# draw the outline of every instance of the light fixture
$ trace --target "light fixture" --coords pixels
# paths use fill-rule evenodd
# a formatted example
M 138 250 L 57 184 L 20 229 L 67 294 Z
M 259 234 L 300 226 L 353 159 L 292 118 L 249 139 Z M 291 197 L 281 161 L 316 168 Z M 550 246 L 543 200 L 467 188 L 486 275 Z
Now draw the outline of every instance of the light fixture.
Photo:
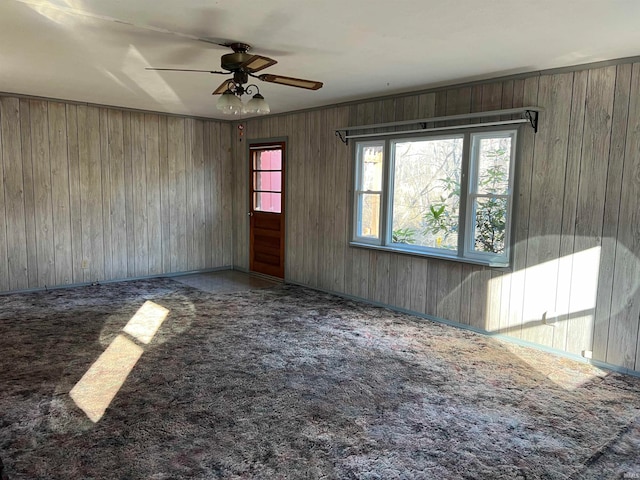
M 252 99 L 248 101 L 245 107 L 245 111 L 248 113 L 264 114 L 268 114 L 270 112 L 270 108 L 263 96 L 260 93 L 256 93 L 252 98 Z
M 241 78 L 229 80 L 226 85 L 226 90 L 221 94 L 217 104 L 217 109 L 225 114 L 238 115 L 246 113 L 263 115 L 270 113 L 270 108 L 263 96 L 260 94 L 258 86 L 254 84 L 244 86 Z M 246 94 L 251 95 L 255 88 L 255 93 L 251 99 L 244 105 L 242 101 L 242 95 Z
M 227 89 L 220 97 L 217 103 L 217 108 L 226 114 L 237 115 L 243 113 L 244 107 L 239 97 L 234 94 L 230 89 Z

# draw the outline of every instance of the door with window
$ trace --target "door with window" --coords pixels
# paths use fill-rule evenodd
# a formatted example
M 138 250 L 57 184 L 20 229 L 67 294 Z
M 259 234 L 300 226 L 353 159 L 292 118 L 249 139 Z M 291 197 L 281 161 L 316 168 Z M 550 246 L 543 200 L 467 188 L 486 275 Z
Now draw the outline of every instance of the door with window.
M 285 147 L 284 141 L 266 144 L 250 144 L 250 270 L 279 278 L 284 278 L 284 180 Z

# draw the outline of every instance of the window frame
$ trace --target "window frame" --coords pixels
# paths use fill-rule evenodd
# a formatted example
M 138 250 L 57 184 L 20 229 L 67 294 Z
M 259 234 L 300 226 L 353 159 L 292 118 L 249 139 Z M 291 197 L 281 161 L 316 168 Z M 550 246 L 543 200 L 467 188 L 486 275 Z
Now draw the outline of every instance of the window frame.
M 509 267 L 511 262 L 513 232 L 515 221 L 513 217 L 519 147 L 518 139 L 521 128 L 508 125 L 503 127 L 469 128 L 462 127 L 446 132 L 403 134 L 377 137 L 355 142 L 352 150 L 354 161 L 354 178 L 351 210 L 353 219 L 350 246 L 368 248 L 495 267 Z M 436 140 L 450 138 L 463 138 L 460 184 L 460 198 L 458 224 L 458 244 L 455 250 L 432 247 L 393 243 L 392 239 L 393 223 L 393 201 L 395 154 L 394 145 L 405 141 Z M 507 196 L 507 209 L 505 231 L 505 250 L 503 254 L 474 251 L 475 224 L 474 200 L 488 195 L 475 192 L 479 163 L 478 147 L 474 149 L 476 139 L 511 137 L 511 147 Z M 360 190 L 361 155 L 362 147 L 372 145 L 383 146 L 381 198 L 379 217 L 380 233 L 379 238 L 357 236 L 358 220 L 361 213 L 358 207 L 358 196 L 365 192 Z M 501 197 L 501 195 L 490 195 L 487 197 Z
M 385 184 L 386 180 L 385 176 L 387 157 L 386 146 L 384 140 L 371 140 L 371 141 L 356 142 L 356 158 L 361 159 L 361 153 L 366 147 L 379 146 L 383 147 L 381 191 L 365 190 L 361 189 L 362 185 L 363 168 L 360 169 L 362 162 L 357 161 L 354 176 L 354 190 L 352 210 L 353 214 L 352 236 L 353 242 L 360 244 L 375 245 L 382 245 L 384 234 L 384 211 L 383 204 L 385 200 Z M 376 193 L 380 197 L 378 213 L 379 223 L 379 233 L 378 237 L 364 236 L 358 235 L 359 229 L 361 222 L 361 212 L 360 205 L 361 197 L 365 195 L 375 195 Z

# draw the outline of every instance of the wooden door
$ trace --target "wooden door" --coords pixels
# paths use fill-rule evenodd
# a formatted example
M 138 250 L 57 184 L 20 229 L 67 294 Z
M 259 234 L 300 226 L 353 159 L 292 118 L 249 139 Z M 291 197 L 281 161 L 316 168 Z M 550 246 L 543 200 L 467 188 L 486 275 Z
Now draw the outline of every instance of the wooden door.
M 283 142 L 267 144 L 250 144 L 250 270 L 257 272 L 281 278 L 284 278 L 284 182 L 285 146 Z

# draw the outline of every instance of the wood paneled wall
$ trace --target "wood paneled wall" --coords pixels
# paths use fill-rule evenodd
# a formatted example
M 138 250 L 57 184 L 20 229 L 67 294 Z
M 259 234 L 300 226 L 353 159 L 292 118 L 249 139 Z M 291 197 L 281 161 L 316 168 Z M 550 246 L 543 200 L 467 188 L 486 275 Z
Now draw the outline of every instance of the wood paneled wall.
M 235 266 L 248 269 L 247 173 L 246 140 L 287 135 L 286 280 L 342 293 L 438 317 L 492 332 L 496 332 L 578 355 L 591 351 L 594 359 L 630 369 L 640 370 L 639 325 L 640 301 L 640 64 L 620 64 L 612 66 L 502 81 L 307 112 L 247 121 L 241 143 L 234 129 L 234 191 Z M 334 129 L 340 127 L 522 106 L 543 106 L 538 134 L 528 127 L 521 130 L 515 213 L 514 257 L 512 267 L 506 271 L 435 259 L 349 247 L 353 161 L 351 150 L 334 137 Z M 542 323 L 545 315 L 553 325 Z
M 216 122 L 49 101 L 23 99 L 0 96 L 0 291 L 119 279 L 232 265 L 231 199 L 233 187 L 229 124 Z

